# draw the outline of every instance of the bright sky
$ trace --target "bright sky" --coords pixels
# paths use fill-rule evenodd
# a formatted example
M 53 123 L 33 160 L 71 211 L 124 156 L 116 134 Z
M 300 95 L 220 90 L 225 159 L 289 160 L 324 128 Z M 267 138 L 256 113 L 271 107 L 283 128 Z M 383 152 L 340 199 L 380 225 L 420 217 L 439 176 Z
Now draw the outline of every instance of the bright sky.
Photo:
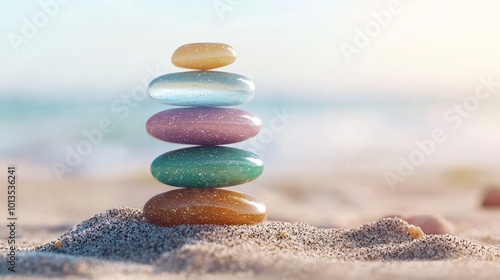
M 397 98 L 415 97 L 432 98 L 460 98 L 474 90 L 478 77 L 494 74 L 500 77 L 500 1 L 494 0 L 424 0 L 418 1 L 402 0 L 390 5 L 392 0 L 349 1 L 231 0 L 167 1 L 155 0 L 71 1 L 41 0 L 37 1 L 10 1 L 3 3 L 0 12 L 0 92 L 2 96 L 11 93 L 29 96 L 61 96 L 71 94 L 98 96 L 111 92 L 126 91 L 152 77 L 146 71 L 147 67 L 160 68 L 162 72 L 185 71 L 171 65 L 170 56 L 178 46 L 191 42 L 213 41 L 227 43 L 233 46 L 239 56 L 234 64 L 220 70 L 243 74 L 253 79 L 258 89 L 278 98 L 292 96 L 302 98 L 333 98 L 341 96 L 376 98 L 380 97 Z M 355 43 L 356 29 L 373 31 L 363 45 Z M 383 9 L 392 16 L 382 24 L 375 23 L 374 14 Z M 351 45 L 350 63 L 340 48 Z M 49 3 L 49 17 L 40 3 Z M 397 7 L 390 12 L 388 6 Z

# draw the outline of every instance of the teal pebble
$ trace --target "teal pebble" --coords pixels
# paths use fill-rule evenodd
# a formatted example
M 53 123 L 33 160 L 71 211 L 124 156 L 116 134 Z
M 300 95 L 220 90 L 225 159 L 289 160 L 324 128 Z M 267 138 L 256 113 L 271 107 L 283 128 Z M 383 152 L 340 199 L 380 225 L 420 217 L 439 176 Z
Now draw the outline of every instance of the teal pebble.
M 234 148 L 218 146 L 199 146 L 181 149 L 168 152 L 161 155 L 154 160 L 151 165 L 151 172 L 154 178 L 165 184 L 178 187 L 193 188 L 212 188 L 232 186 L 245 183 L 253 180 L 259 177 L 263 172 L 263 162 L 256 154 L 243 150 Z

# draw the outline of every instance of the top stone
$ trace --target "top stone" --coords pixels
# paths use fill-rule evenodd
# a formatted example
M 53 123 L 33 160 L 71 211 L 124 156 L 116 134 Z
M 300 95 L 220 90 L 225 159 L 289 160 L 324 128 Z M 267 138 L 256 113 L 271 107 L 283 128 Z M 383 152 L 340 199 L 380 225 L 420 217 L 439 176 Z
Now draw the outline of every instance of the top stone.
M 187 44 L 180 47 L 176 50 L 172 56 L 171 60 L 174 65 L 179 67 L 192 69 L 205 70 L 213 69 L 225 66 L 233 63 L 236 59 L 236 54 L 230 45 L 219 43 L 193 43 L 191 44 Z

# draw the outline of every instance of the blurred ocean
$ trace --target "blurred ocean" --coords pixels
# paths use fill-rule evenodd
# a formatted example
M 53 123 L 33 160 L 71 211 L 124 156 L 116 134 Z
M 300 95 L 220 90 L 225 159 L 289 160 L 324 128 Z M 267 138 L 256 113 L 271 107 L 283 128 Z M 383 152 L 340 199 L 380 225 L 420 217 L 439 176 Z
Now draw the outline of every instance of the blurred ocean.
M 457 121 L 448 121 L 442 116 L 457 102 L 439 102 L 407 100 L 387 102 L 379 101 L 353 101 L 319 102 L 290 99 L 269 101 L 257 100 L 237 107 L 257 113 L 263 119 L 263 127 L 258 137 L 243 143 L 231 145 L 257 152 L 269 166 L 284 167 L 330 168 L 334 169 L 384 167 L 391 171 L 397 168 L 400 156 L 407 158 L 412 151 L 419 148 L 415 142 L 430 138 L 433 130 L 439 127 L 446 133 L 446 142 L 436 145 L 435 152 L 425 158 L 425 166 L 499 164 L 500 138 L 500 115 L 498 103 L 481 104 L 480 108 L 462 120 L 459 126 Z M 0 125 L 2 133 L 0 152 L 2 161 L 14 163 L 21 160 L 48 166 L 54 162 L 65 163 L 69 151 L 78 151 L 78 145 L 88 140 L 84 133 L 90 134 L 99 128 L 99 122 L 105 118 L 110 120 L 114 129 L 111 133 L 103 133 L 102 139 L 83 155 L 80 163 L 72 169 L 75 175 L 110 170 L 120 170 L 125 166 L 140 162 L 149 162 L 161 153 L 186 146 L 161 142 L 148 136 L 144 127 L 146 120 L 155 113 L 173 107 L 154 102 L 148 98 L 137 102 L 125 103 L 117 97 L 106 99 L 59 99 L 2 97 L 0 101 Z

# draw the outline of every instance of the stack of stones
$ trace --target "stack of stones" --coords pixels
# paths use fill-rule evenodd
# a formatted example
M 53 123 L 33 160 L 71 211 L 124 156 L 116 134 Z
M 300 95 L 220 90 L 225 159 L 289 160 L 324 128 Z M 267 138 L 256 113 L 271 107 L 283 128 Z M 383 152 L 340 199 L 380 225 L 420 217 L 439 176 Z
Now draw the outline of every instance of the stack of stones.
M 161 226 L 172 226 L 184 224 L 207 224 L 230 225 L 258 224 L 266 219 L 266 207 L 261 201 L 247 194 L 220 189 L 252 181 L 263 173 L 263 161 L 256 155 L 248 151 L 219 145 L 236 143 L 254 137 L 260 131 L 261 121 L 258 116 L 250 112 L 238 109 L 224 108 L 224 106 L 240 105 L 249 101 L 254 97 L 254 85 L 249 78 L 233 73 L 212 71 L 208 70 L 228 65 L 235 61 L 237 55 L 229 45 L 218 43 L 194 43 L 180 46 L 172 55 L 172 63 L 178 67 L 196 69 L 195 71 L 172 73 L 157 77 L 149 85 L 148 92 L 152 99 L 170 105 L 190 107 L 170 109 L 155 114 L 146 122 L 146 129 L 151 136 L 163 141 L 197 146 L 170 151 L 159 156 L 151 163 L 151 173 L 159 182 L 182 189 L 165 192 L 155 196 L 145 203 L 143 212 L 146 221 Z

